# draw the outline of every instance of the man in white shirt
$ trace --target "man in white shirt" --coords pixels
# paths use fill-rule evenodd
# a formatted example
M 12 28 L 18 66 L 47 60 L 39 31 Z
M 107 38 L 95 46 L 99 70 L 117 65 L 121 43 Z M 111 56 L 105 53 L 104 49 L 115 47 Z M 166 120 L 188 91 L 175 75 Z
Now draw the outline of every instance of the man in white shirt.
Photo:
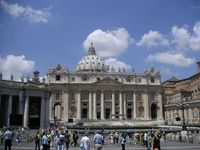
M 80 143 L 82 144 L 80 146 L 82 150 L 90 150 L 90 140 L 88 136 L 89 134 L 86 132 L 84 136 L 82 137 Z

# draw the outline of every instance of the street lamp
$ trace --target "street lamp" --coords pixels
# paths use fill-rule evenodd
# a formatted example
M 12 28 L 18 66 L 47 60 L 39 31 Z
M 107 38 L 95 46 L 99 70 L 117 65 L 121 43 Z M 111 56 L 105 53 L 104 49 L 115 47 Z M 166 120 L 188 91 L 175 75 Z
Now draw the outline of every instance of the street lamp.
M 180 101 L 182 102 L 177 103 L 177 107 L 179 107 L 181 109 L 182 113 L 183 122 L 182 125 L 182 130 L 186 130 L 187 129 L 186 126 L 185 121 L 184 110 L 188 108 L 189 106 L 188 102 L 186 101 L 190 98 L 184 98 Z

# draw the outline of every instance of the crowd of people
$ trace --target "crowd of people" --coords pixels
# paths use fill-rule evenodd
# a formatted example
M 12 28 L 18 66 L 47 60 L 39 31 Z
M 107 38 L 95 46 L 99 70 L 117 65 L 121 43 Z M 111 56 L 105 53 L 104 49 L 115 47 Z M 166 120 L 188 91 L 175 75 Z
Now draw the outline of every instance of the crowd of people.
M 64 149 L 68 150 L 72 147 L 78 147 L 82 150 L 90 150 L 92 144 L 96 150 L 102 150 L 106 139 L 106 143 L 114 144 L 118 144 L 118 146 L 121 146 L 121 149 L 124 150 L 127 144 L 133 144 L 140 145 L 146 147 L 147 150 L 160 150 L 160 140 L 162 135 L 160 131 L 153 132 L 132 133 L 134 132 L 120 132 L 116 131 L 110 132 L 104 132 L 104 130 L 98 131 L 94 131 L 95 133 L 89 132 L 89 130 L 87 130 L 83 132 L 79 132 L 75 130 L 71 129 L 67 129 L 64 125 L 59 125 L 61 126 L 53 126 L 47 129 L 44 129 L 36 131 L 28 136 L 32 139 L 28 141 L 30 142 L 34 142 L 35 148 L 35 150 L 49 150 L 53 148 L 55 148 L 55 150 L 64 150 Z M 1 138 L 1 143 L 5 145 L 5 150 L 11 150 L 12 141 L 16 143 L 16 144 L 21 142 L 21 137 L 23 133 L 19 130 L 15 131 L 15 133 L 7 129 L 7 130 L 3 132 L 3 131 L 0 132 Z

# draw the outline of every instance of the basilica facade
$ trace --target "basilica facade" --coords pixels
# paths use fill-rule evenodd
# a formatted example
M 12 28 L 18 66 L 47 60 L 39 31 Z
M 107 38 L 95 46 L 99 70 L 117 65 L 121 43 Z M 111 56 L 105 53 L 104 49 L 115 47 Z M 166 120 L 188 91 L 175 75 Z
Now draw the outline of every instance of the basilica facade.
M 71 71 L 58 64 L 55 68 L 49 68 L 46 75 L 46 79 L 39 81 L 39 72 L 35 70 L 33 78 L 26 78 L 22 77 L 20 81 L 15 81 L 13 75 L 11 75 L 10 80 L 4 80 L 0 75 L 0 127 L 21 126 L 28 128 L 44 128 L 48 127 L 50 123 L 60 122 L 68 125 L 72 125 L 80 121 L 84 122 L 84 126 L 86 124 L 95 126 L 100 125 L 102 122 L 111 127 L 114 123 L 122 126 L 126 125 L 133 126 L 137 126 L 157 125 L 163 123 L 163 111 L 162 92 L 160 72 L 152 66 L 143 73 L 128 73 L 123 67 L 116 70 L 112 67 L 107 66 L 101 58 L 96 53 L 95 48 L 91 45 L 86 56 L 81 59 L 77 65 L 77 71 Z
M 50 68 L 47 73 L 47 82 L 52 92 L 50 100 L 50 122 L 58 121 L 68 123 L 75 122 L 81 120 L 85 122 L 102 121 L 116 121 L 125 120 L 130 122 L 145 121 L 163 121 L 162 98 L 161 79 L 160 72 L 153 67 L 151 67 L 141 74 L 133 72 L 134 73 L 127 73 L 124 68 L 120 68 L 116 71 L 113 67 L 108 67 L 100 57 L 96 53 L 95 48 L 91 45 L 86 56 L 81 59 L 77 65 L 77 71 L 71 71 L 58 64 L 55 68 Z

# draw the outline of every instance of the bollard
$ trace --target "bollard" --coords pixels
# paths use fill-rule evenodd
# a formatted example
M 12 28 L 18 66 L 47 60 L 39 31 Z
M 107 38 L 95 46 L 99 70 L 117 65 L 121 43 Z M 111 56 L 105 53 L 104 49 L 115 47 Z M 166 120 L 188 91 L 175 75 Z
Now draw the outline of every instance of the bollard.
M 180 137 L 179 133 L 177 133 L 175 139 L 175 141 L 179 142 L 180 141 Z
M 175 137 L 174 132 L 171 137 L 171 140 L 174 141 L 175 141 Z
M 193 143 L 193 136 L 190 134 L 189 133 L 188 139 L 189 143 Z

